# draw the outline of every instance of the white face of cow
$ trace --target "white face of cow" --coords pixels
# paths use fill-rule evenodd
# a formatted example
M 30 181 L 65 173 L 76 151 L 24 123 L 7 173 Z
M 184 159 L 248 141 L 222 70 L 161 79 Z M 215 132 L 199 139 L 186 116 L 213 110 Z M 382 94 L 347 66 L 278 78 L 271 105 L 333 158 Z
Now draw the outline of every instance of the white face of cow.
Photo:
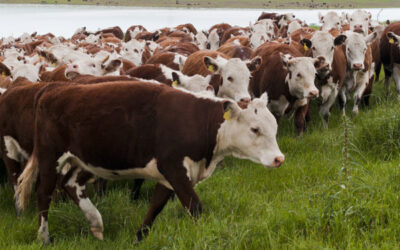
M 141 65 L 142 63 L 142 56 L 145 49 L 146 43 L 146 41 L 139 41 L 135 39 L 133 39 L 126 43 L 122 43 L 122 48 L 120 53 L 123 58 L 131 61 L 136 65 Z
M 346 46 L 346 57 L 348 64 L 349 68 L 352 70 L 364 70 L 364 64 L 365 54 L 367 51 L 368 47 L 369 43 L 370 45 L 376 37 L 376 33 L 374 32 L 369 35 L 365 37 L 361 34 L 350 31 L 346 31 L 345 34 L 347 38 L 345 42 L 344 43 Z
M 198 32 L 195 37 L 195 45 L 197 45 L 198 46 L 200 50 L 204 50 L 207 49 L 208 39 L 208 38 L 205 31 L 200 31 L 202 32 Z
M 311 39 L 312 45 L 311 50 L 312 48 L 312 54 L 315 59 L 319 56 L 323 56 L 324 57 L 326 61 L 325 62 L 329 65 L 329 69 L 331 69 L 334 53 L 334 39 L 330 33 L 325 31 L 316 31 L 313 35 Z
M 279 27 L 286 26 L 289 22 L 294 20 L 295 19 L 295 15 L 291 13 L 287 13 L 282 15 L 281 16 L 281 17 L 278 22 Z
M 209 34 L 208 38 L 208 42 L 206 48 L 212 51 L 216 51 L 220 46 L 220 38 L 217 32 L 217 29 L 213 29 Z
M 251 101 L 246 109 L 242 110 L 236 103 L 229 103 L 224 115 L 225 121 L 218 132 L 216 152 L 219 150 L 231 153 L 235 157 L 243 159 L 248 159 L 256 163 L 261 164 L 266 167 L 278 167 L 284 162 L 284 156 L 280 150 L 276 138 L 278 125 L 275 118 L 267 107 L 268 99 L 266 93 L 260 97 Z
M 251 31 L 250 34 L 250 43 L 251 47 L 255 49 L 257 48 L 264 43 L 270 41 L 275 38 L 274 29 L 274 25 L 273 20 L 269 19 L 264 19 L 259 21 L 258 21 L 253 25 L 252 26 L 251 22 L 249 26 Z
M 321 13 L 319 13 L 319 19 L 321 24 L 322 22 L 321 31 L 328 31 L 334 28 L 335 29 L 340 30 L 341 28 L 342 22 L 340 17 L 336 12 L 330 11 L 332 12 L 329 12 L 324 16 L 321 15 Z
M 350 25 L 350 30 L 361 34 L 365 36 L 368 35 L 368 31 L 369 23 L 371 19 L 371 13 L 368 12 L 364 10 L 355 10 L 351 15 L 347 14 L 346 13 L 346 17 Z
M 257 70 L 261 62 L 261 58 L 257 57 L 247 64 L 243 61 L 237 58 L 232 58 L 228 60 L 220 57 L 214 59 L 210 57 L 205 57 L 204 61 L 208 69 L 212 68 L 212 72 L 214 72 L 221 75 L 222 79 L 222 86 L 219 87 L 218 95 L 219 97 L 230 98 L 236 101 L 246 101 L 250 100 L 250 95 L 248 91 L 250 78 L 251 74 L 249 69 L 252 65 L 256 64 Z
M 315 63 L 319 62 L 319 58 L 299 57 L 294 58 L 289 55 L 281 55 L 284 67 L 286 67 L 288 71 L 288 74 L 286 78 L 286 82 L 289 87 L 290 94 L 298 98 L 298 99 L 318 97 L 319 92 L 314 83 L 316 74 L 317 72 L 314 65 Z
M 208 90 L 212 90 L 213 92 L 213 88 L 210 85 L 211 75 L 204 77 L 200 75 L 188 76 L 187 76 L 183 74 L 178 71 L 174 71 L 172 74 L 173 81 L 172 86 L 176 88 L 182 88 L 195 93 L 204 91 Z
M 108 74 L 115 72 L 119 73 L 118 70 L 122 63 L 120 59 L 110 59 L 108 55 L 108 57 L 102 59 L 96 58 L 84 58 L 75 62 L 71 64 L 67 64 L 67 67 L 65 71 L 65 75 L 67 79 L 72 79 L 78 75 L 87 75 L 100 76 Z
M 11 70 L 11 74 L 14 80 L 18 78 L 19 77 L 24 77 L 28 79 L 28 80 L 32 82 L 36 82 L 40 80 L 39 73 L 39 69 L 41 65 L 39 63 L 35 65 L 29 64 L 20 64 L 16 66 Z

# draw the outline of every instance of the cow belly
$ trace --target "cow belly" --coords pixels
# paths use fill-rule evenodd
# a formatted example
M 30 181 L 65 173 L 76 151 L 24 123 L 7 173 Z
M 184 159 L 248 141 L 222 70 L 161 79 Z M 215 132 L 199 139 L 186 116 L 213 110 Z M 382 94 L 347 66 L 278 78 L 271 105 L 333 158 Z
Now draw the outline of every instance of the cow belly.
M 159 171 L 157 167 L 157 161 L 154 157 L 150 162 L 148 162 L 144 168 L 135 168 L 120 170 L 115 170 L 107 169 L 89 164 L 84 163 L 81 159 L 69 152 L 65 152 L 58 160 L 57 171 L 62 173 L 66 172 L 70 169 L 64 169 L 69 167 L 69 163 L 75 167 L 79 167 L 95 175 L 105 179 L 115 180 L 122 179 L 132 178 L 134 179 L 141 178 L 153 180 L 159 183 L 172 190 L 174 189 L 165 178 Z
M 4 138 L 5 147 L 7 151 L 7 157 L 16 161 L 19 162 L 27 161 L 29 159 L 29 155 L 20 145 L 17 140 L 10 136 L 4 136 L 3 140 Z

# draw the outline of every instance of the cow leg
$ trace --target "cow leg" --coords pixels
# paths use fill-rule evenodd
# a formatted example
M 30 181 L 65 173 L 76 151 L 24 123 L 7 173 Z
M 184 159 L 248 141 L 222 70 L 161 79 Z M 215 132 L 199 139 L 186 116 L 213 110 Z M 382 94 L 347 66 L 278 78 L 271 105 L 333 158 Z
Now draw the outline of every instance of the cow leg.
M 39 225 L 38 234 L 43 243 L 46 244 L 50 243 L 49 231 L 48 224 L 48 212 L 52 196 L 56 186 L 57 177 L 56 170 L 55 165 L 56 167 L 56 161 L 52 161 L 45 157 L 49 156 L 45 156 L 38 159 L 39 165 L 39 183 L 37 186 L 37 194 L 39 218 Z
M 135 179 L 134 181 L 134 185 L 131 192 L 131 199 L 134 200 L 138 200 L 140 192 L 141 187 L 144 181 L 144 179 Z
M 306 128 L 306 123 L 305 119 L 307 112 L 307 111 L 309 108 L 309 99 L 307 104 L 296 109 L 295 114 L 294 120 L 295 126 L 297 130 L 298 134 L 298 136 L 301 136 L 304 132 Z
M 397 98 L 400 99 L 400 64 L 394 64 L 393 69 L 393 75 L 392 75 L 395 82 L 397 94 Z
M 171 196 L 173 195 L 173 191 L 158 183 L 153 194 L 149 208 L 145 218 L 140 228 L 137 232 L 137 240 L 140 241 L 148 234 L 149 230 L 153 223 L 156 217 L 162 210 L 168 201 Z
M 97 209 L 92 203 L 86 194 L 86 182 L 94 176 L 90 173 L 85 171 L 79 168 L 74 168 L 67 173 L 63 182 L 63 187 L 68 194 L 83 212 L 85 216 L 88 220 L 90 224 L 90 229 L 93 235 L 98 239 L 103 240 L 103 223 L 101 215 Z
M 22 172 L 26 162 L 23 154 L 19 151 L 20 147 L 17 141 L 13 140 L 7 140 L 6 137 L 1 136 L 3 139 L 1 143 L 1 147 L 0 151 L 2 152 L 2 158 L 7 171 L 8 180 L 15 193 L 16 191 L 18 182 L 18 178 Z M 14 203 L 16 216 L 20 216 L 22 212 L 17 204 L 19 203 L 19 199 L 17 196 Z M 8 139 L 12 137 L 7 137 Z
M 384 67 L 385 77 L 385 82 L 384 82 L 386 89 L 386 97 L 389 98 L 390 96 L 390 84 L 392 79 L 391 78 L 392 74 L 390 70 L 386 67 Z
M 325 100 L 322 101 L 324 101 L 320 107 L 319 113 L 322 119 L 324 128 L 327 128 L 330 115 L 330 112 L 331 108 L 335 102 L 338 92 L 337 86 L 324 86 L 323 85 L 321 93 L 327 93 Z M 326 89 L 324 92 L 324 88 Z
M 360 73 L 359 77 L 357 80 L 356 87 L 357 85 L 355 92 L 353 96 L 354 100 L 354 104 L 353 109 L 352 111 L 354 115 L 357 115 L 359 111 L 359 104 L 361 100 L 363 94 L 365 90 L 369 80 L 366 73 Z
M 366 88 L 362 97 L 362 103 L 365 107 L 369 107 L 369 99 L 372 93 L 372 90 L 374 79 L 375 78 L 371 78 L 369 81 L 369 82 Z
M 342 111 L 342 115 L 345 116 L 346 114 L 346 106 L 347 100 L 345 92 L 345 87 L 342 87 L 339 92 L 339 104 L 340 108 Z

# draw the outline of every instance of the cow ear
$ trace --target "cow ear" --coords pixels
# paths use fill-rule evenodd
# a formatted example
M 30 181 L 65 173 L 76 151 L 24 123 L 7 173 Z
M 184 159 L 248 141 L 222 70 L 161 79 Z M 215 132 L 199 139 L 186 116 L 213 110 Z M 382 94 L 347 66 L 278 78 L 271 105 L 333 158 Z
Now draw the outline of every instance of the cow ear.
M 121 59 L 113 59 L 115 60 L 111 60 L 109 64 L 105 67 L 105 71 L 108 72 L 113 72 L 117 70 L 121 65 L 122 63 Z
M 334 45 L 337 46 L 343 44 L 347 38 L 345 35 L 341 35 L 337 36 L 334 40 Z
M 320 23 L 323 23 L 324 16 L 322 16 L 321 12 L 318 12 L 318 15 Z
M 207 56 L 204 57 L 204 62 L 209 72 L 210 71 L 212 73 L 218 72 L 219 71 L 219 67 L 216 61 L 216 60 L 211 57 Z
M 392 32 L 388 32 L 386 35 L 390 44 L 399 44 L 400 40 L 400 36 L 398 36 L 394 33 Z
M 300 42 L 301 45 L 303 45 L 305 51 L 307 51 L 311 48 L 312 44 L 312 43 L 309 39 L 305 38 L 303 38 Z
M 237 119 L 240 113 L 240 109 L 238 105 L 234 102 L 228 101 L 224 101 L 223 104 L 224 112 L 223 116 L 224 120 L 228 121 L 232 120 Z
M 176 72 L 172 72 L 172 87 L 178 87 L 181 83 L 179 76 Z
M 262 58 L 259 56 L 256 57 L 251 60 L 251 61 L 246 64 L 249 70 L 249 71 L 253 72 L 259 70 L 260 67 L 262 62 Z
M 0 63 L 0 72 L 1 76 L 5 77 L 6 76 L 11 76 L 11 72 L 9 68 L 4 64 L 1 61 Z
M 368 45 L 369 45 L 374 41 L 377 36 L 377 32 L 374 32 L 369 35 L 365 37 L 365 41 L 367 44 Z
M 267 106 L 269 100 L 267 92 L 265 92 L 260 96 L 260 100 L 264 101 Z

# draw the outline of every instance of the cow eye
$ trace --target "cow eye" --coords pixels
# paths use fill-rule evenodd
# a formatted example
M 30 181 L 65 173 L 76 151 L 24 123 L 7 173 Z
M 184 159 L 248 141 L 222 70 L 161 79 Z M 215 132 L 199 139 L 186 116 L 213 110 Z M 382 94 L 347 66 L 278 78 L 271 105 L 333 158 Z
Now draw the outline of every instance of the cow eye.
M 134 49 L 135 54 L 136 53 L 138 53 L 140 52 L 136 49 Z
M 353 21 L 352 17 L 351 19 L 350 17 L 350 21 Z
M 297 75 L 298 78 L 301 78 L 302 76 L 299 72 Z
M 228 81 L 233 82 L 233 78 L 229 76 L 227 79 Z
M 94 64 L 90 65 L 94 68 L 97 66 Z
M 338 23 L 337 21 L 337 25 L 340 25 L 339 21 Z
M 314 47 L 312 47 L 312 50 L 316 50 L 316 48 Z
M 365 21 L 368 21 L 368 18 L 365 18 Z
M 260 135 L 260 129 L 257 127 L 253 128 L 255 127 L 252 127 L 251 130 L 254 134 L 259 135 Z
M 334 47 L 332 45 L 331 50 L 334 50 Z

